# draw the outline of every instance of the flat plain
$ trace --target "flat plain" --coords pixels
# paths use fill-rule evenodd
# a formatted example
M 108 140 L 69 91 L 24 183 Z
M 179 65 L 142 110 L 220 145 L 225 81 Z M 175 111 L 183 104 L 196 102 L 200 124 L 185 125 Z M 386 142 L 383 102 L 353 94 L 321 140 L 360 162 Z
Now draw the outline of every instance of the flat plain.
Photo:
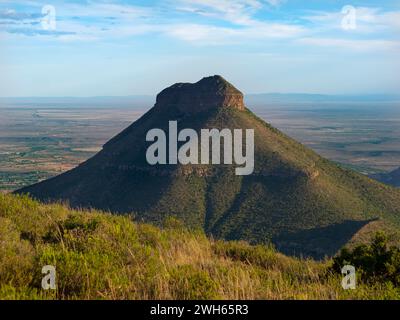
M 304 105 L 269 107 L 258 107 L 254 110 L 262 118 L 293 138 L 311 148 L 324 157 L 365 174 L 390 171 L 400 167 L 400 107 L 398 103 L 381 103 L 377 104 L 366 102 L 362 103 L 329 103 L 317 105 Z

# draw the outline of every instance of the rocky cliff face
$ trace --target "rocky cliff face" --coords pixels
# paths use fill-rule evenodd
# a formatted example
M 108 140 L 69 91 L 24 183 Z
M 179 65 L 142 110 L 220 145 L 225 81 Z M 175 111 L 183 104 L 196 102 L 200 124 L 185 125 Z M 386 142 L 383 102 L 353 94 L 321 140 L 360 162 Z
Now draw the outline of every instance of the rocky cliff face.
M 207 77 L 194 84 L 188 83 L 178 83 L 162 91 L 157 97 L 157 101 L 155 106 L 157 109 L 166 108 L 176 108 L 182 112 L 191 114 L 217 108 L 225 108 L 223 107 L 233 108 L 244 111 L 245 107 L 243 100 L 243 94 L 223 78 L 221 76 L 215 75 L 216 76 Z

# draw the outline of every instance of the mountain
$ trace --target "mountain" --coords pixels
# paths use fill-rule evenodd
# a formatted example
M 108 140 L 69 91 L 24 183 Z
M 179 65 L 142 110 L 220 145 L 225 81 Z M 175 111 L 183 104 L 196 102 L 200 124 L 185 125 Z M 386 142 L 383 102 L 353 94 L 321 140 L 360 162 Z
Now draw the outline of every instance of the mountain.
M 370 176 L 370 177 L 379 181 L 383 183 L 397 187 L 400 187 L 400 168 L 388 173 L 384 173 L 374 174 Z
M 378 219 L 390 229 L 398 231 L 400 226 L 400 190 L 385 185 L 352 171 L 344 169 L 320 156 L 255 116 L 244 104 L 242 93 L 220 76 L 206 77 L 195 84 L 179 83 L 164 90 L 158 95 L 155 106 L 138 120 L 104 145 L 102 151 L 76 168 L 59 176 L 18 191 L 43 201 L 67 201 L 72 207 L 95 208 L 122 214 L 134 213 L 137 219 L 159 224 L 168 216 L 175 216 L 190 227 L 201 228 L 214 237 L 232 240 L 245 240 L 255 243 L 273 242 L 284 253 L 321 258 L 326 255 L 333 255 L 358 232 Z M 146 134 L 155 127 L 169 132 L 169 121 L 177 121 L 178 129 L 191 128 L 199 132 L 203 129 L 253 129 L 255 138 L 254 172 L 249 175 L 236 175 L 236 165 L 186 164 L 150 165 L 146 158 L 146 152 L 151 143 L 146 141 Z

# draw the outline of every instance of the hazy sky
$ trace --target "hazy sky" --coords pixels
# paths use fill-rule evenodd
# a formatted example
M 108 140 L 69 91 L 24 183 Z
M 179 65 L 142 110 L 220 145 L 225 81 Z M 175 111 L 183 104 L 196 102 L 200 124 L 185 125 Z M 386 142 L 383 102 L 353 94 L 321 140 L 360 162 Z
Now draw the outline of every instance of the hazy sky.
M 221 74 L 245 93 L 280 92 L 324 93 L 337 94 L 399 93 L 400 73 L 400 0 L 335 1 L 331 0 L 215 0 L 61 1 L 0 0 L 0 96 L 91 96 L 153 94 L 176 82 L 194 82 L 207 75 Z M 55 8 L 55 20 L 51 18 Z

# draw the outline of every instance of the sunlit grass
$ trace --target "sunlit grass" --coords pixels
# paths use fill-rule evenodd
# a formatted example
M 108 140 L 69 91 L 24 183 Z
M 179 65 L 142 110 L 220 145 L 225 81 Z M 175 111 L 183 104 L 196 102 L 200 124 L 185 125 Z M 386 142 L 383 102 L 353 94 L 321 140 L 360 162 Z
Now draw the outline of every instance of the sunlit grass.
M 365 284 L 359 282 L 356 290 L 344 290 L 341 286 L 341 276 L 328 272 L 332 262 L 328 260 L 320 262 L 291 258 L 276 252 L 274 248 L 266 246 L 251 246 L 244 242 L 225 242 L 207 238 L 202 231 L 185 229 L 180 223 L 172 219 L 167 220 L 162 229 L 146 224 L 134 222 L 130 217 L 113 215 L 96 211 L 84 211 L 72 210 L 61 204 L 42 205 L 25 196 L 0 195 L 0 299 L 7 299 L 400 299 L 400 289 L 386 283 Z M 41 287 L 43 265 L 55 265 L 57 273 L 57 290 L 44 291 Z

